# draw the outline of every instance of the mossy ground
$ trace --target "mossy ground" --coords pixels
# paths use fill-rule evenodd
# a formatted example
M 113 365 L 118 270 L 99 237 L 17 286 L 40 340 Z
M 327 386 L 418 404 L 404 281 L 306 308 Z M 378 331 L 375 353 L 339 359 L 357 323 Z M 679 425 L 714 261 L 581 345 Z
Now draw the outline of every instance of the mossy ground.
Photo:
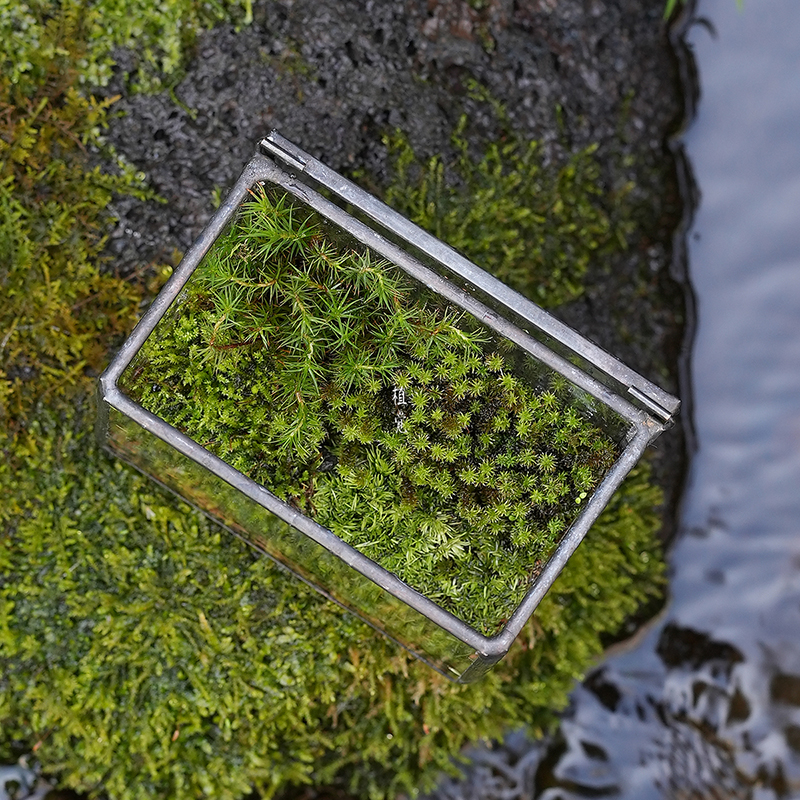
M 422 164 L 402 131 L 385 137 L 392 169 L 392 184 L 385 189 L 387 203 L 458 250 L 469 254 L 476 263 L 543 307 L 552 308 L 574 300 L 583 293 L 584 281 L 589 264 L 627 246 L 626 235 L 631 226 L 622 210 L 630 185 L 610 192 L 602 185 L 594 144 L 570 155 L 563 164 L 546 165 L 539 142 L 522 139 L 511 127 L 504 108 L 475 83 L 470 87 L 474 97 L 487 103 L 503 132 L 502 141 L 489 142 L 478 159 L 472 154 L 465 133 L 467 118 L 463 116 L 450 139 L 454 154 L 448 161 L 437 155 Z
M 156 270 L 142 271 L 148 280 L 122 280 L 100 262 L 110 193 L 141 191 L 135 175 L 120 162 L 113 177 L 89 165 L 100 149 L 107 108 L 74 88 L 91 80 L 88 32 L 81 22 L 91 5 L 69 2 L 3 8 L 4 41 L 32 43 L 22 55 L 6 52 L 12 67 L 0 75 L 0 246 L 2 384 L 0 453 L 0 758 L 11 759 L 26 754 L 63 785 L 114 798 L 241 798 L 255 787 L 267 795 L 294 782 L 336 783 L 361 796 L 385 797 L 426 787 L 466 742 L 499 737 L 506 728 L 526 724 L 538 732 L 566 702 L 570 686 L 602 651 L 601 636 L 613 630 L 659 587 L 663 570 L 655 540 L 659 496 L 644 465 L 633 473 L 569 564 L 505 663 L 476 687 L 454 686 L 412 660 L 365 625 L 310 591 L 142 477 L 99 452 L 93 437 L 92 384 L 106 357 L 126 335 L 159 281 Z M 138 7 L 145 29 L 168 5 Z M 110 40 L 130 20 L 105 14 Z M 29 38 L 17 38 L 22 13 Z
M 538 373 L 539 387 L 515 375 L 509 342 L 498 342 L 455 307 L 416 298 L 410 277 L 354 242 L 337 244 L 319 217 L 287 196 L 258 188 L 199 267 L 182 302 L 152 334 L 124 382 L 133 398 L 326 527 L 483 634 L 493 635 L 512 614 L 552 550 L 619 453 L 615 443 L 590 418 L 596 403 L 530 356 L 524 360 Z

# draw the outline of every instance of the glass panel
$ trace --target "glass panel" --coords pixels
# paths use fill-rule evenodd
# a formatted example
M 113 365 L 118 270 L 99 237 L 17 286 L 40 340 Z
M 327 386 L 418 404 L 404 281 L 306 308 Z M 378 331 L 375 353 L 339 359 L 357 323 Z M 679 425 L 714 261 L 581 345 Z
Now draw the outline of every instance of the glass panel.
M 500 631 L 623 448 L 630 425 L 601 402 L 449 302 L 276 186 L 257 186 L 191 278 L 184 291 L 123 375 L 120 387 L 136 401 L 488 637 Z M 412 649 L 428 653 L 439 666 L 454 654 L 461 666 L 473 651 L 222 481 L 186 459 L 177 472 L 167 450 L 145 469 L 306 578 L 316 583 Z M 116 445 L 137 465 L 135 440 L 145 433 L 128 431 Z
M 415 244 L 359 209 L 341 201 L 340 205 L 358 219 L 371 227 L 379 229 L 382 235 L 434 272 L 477 299 L 488 308 L 512 323 L 529 336 L 581 370 L 614 393 L 622 395 L 634 405 L 639 405 L 637 399 L 628 392 L 629 384 L 640 386 L 649 383 L 612 357 L 606 355 L 601 367 L 591 360 L 599 357 L 592 343 L 555 319 L 551 319 L 567 338 L 562 340 L 548 333 L 521 313 L 519 309 L 495 296 L 488 291 L 472 284 L 464 277 L 442 263 Z M 677 400 L 651 384 L 655 399 L 663 399 L 673 413 L 677 410 Z M 646 411 L 651 412 L 651 406 L 643 406 Z M 338 202 L 334 195 L 333 201 Z

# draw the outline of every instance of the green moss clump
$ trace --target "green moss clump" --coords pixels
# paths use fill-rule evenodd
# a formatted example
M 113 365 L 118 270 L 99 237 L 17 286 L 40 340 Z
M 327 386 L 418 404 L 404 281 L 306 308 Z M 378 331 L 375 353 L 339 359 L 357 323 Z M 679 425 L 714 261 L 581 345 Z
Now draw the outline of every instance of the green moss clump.
M 155 90 L 171 83 L 182 67 L 185 52 L 200 31 L 222 21 L 233 21 L 247 25 L 252 21 L 252 0 L 215 0 L 208 2 L 193 0 L 163 0 L 157 3 L 146 0 L 66 0 L 54 4 L 51 0 L 21 0 L 0 3 L 0 39 L 4 43 L 0 58 L 0 71 L 9 83 L 30 95 L 42 84 L 51 62 L 64 60 L 65 55 L 73 60 L 79 68 L 75 81 L 89 87 L 103 86 L 109 81 L 115 63 L 111 55 L 115 48 L 128 48 L 137 60 L 132 74 L 128 76 L 138 89 Z M 79 61 L 73 57 L 77 48 L 82 50 Z
M 386 139 L 394 175 L 392 185 L 384 191 L 387 203 L 541 306 L 549 308 L 574 300 L 583 292 L 583 280 L 590 263 L 605 254 L 625 247 L 629 225 L 613 211 L 631 187 L 612 193 L 602 186 L 595 144 L 575 153 L 560 165 L 546 165 L 539 142 L 525 140 L 510 129 L 502 141 L 488 143 L 480 159 L 475 159 L 463 134 L 467 119 L 463 117 L 451 140 L 456 156 L 446 161 L 437 155 L 422 165 L 405 135 L 399 132 Z M 502 125 L 507 125 L 503 109 L 496 103 L 491 104 Z M 473 87 L 480 97 L 487 97 L 478 87 Z
M 495 634 L 522 600 L 532 580 L 618 454 L 618 449 L 572 400 L 566 381 L 555 374 L 538 390 L 514 375 L 507 358 L 489 346 L 488 330 L 477 329 L 459 310 L 416 298 L 410 278 L 364 249 L 336 241 L 320 219 L 282 193 L 257 189 L 195 273 L 182 305 L 151 335 L 124 384 L 133 398 L 296 507 L 483 634 Z M 545 366 L 527 359 L 545 381 Z
M 115 191 L 147 197 L 140 178 L 125 163 L 117 162 L 115 175 L 86 167 L 86 147 L 103 148 L 100 136 L 110 103 L 80 94 L 75 87 L 78 74 L 75 62 L 81 59 L 79 23 L 68 13 L 48 25 L 49 39 L 35 70 L 40 84 L 28 94 L 7 75 L 0 79 L 0 362 L 0 426 L 16 431 L 35 404 L 69 396 L 89 373 L 98 374 L 106 360 L 108 350 L 128 330 L 137 313 L 142 289 L 104 273 L 97 264 L 103 247 L 108 205 Z M 75 51 L 70 54 L 63 46 L 70 41 Z

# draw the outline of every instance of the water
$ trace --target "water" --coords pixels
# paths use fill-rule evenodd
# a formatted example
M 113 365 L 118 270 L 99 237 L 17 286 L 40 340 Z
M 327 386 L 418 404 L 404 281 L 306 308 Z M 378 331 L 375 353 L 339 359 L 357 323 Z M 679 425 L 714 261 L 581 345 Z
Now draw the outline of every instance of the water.
M 28 767 L 26 762 L 23 758 L 20 763 L 13 765 L 0 764 L 0 800 L 14 800 L 18 798 L 26 800 L 46 800 L 47 795 L 53 788 L 50 784 L 38 777 L 38 772 Z
M 551 800 L 570 797 L 681 798 L 753 798 L 800 797 L 800 4 L 795 0 L 746 1 L 740 12 L 732 0 L 701 0 L 697 13 L 712 24 L 694 25 L 686 36 L 698 64 L 701 92 L 696 119 L 682 139 L 702 195 L 689 240 L 689 268 L 698 303 L 698 320 L 690 368 L 697 444 L 683 503 L 681 533 L 671 554 L 671 601 L 662 617 L 629 652 L 611 657 L 577 692 L 563 728 L 563 739 L 542 761 L 535 777 L 537 796 Z

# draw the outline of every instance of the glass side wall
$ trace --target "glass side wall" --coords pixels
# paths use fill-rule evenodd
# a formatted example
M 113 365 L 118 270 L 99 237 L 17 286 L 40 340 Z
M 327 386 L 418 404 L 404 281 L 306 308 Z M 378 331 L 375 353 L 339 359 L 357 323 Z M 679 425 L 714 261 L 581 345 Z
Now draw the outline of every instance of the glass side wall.
M 111 451 L 201 510 L 312 585 L 318 588 L 374 627 L 385 632 L 403 646 L 452 679 L 457 679 L 473 662 L 474 650 L 346 564 L 329 551 L 283 521 L 213 473 L 115 409 L 110 408 L 106 443 Z
M 629 385 L 621 376 L 612 374 L 614 369 L 609 370 L 607 363 L 601 368 L 590 359 L 599 357 L 596 352 L 591 356 L 581 352 L 581 345 L 559 340 L 532 322 L 513 305 L 507 305 L 500 301 L 489 292 L 475 286 L 452 270 L 447 268 L 414 243 L 376 221 L 362 211 L 347 204 L 340 204 L 351 214 L 364 223 L 380 230 L 382 235 L 427 267 L 474 297 L 490 309 L 511 322 L 529 336 L 569 362 L 615 393 L 623 396 L 635 405 L 639 402 L 629 391 Z M 653 387 L 657 396 L 677 403 L 676 398 L 671 398 L 657 387 Z M 667 402 L 673 414 L 678 406 Z M 646 403 L 643 407 L 650 413 L 654 409 Z M 625 380 L 631 380 L 630 371 L 620 364 L 628 373 Z M 558 326 L 569 329 L 556 320 Z
M 257 186 L 194 273 L 183 292 L 124 373 L 119 385 L 130 397 L 484 635 L 493 636 L 502 629 L 593 492 L 623 450 L 630 425 L 601 402 L 408 275 L 276 185 Z M 407 646 L 452 675 L 469 665 L 472 650 L 220 479 L 115 412 L 111 444 L 128 459 Z

